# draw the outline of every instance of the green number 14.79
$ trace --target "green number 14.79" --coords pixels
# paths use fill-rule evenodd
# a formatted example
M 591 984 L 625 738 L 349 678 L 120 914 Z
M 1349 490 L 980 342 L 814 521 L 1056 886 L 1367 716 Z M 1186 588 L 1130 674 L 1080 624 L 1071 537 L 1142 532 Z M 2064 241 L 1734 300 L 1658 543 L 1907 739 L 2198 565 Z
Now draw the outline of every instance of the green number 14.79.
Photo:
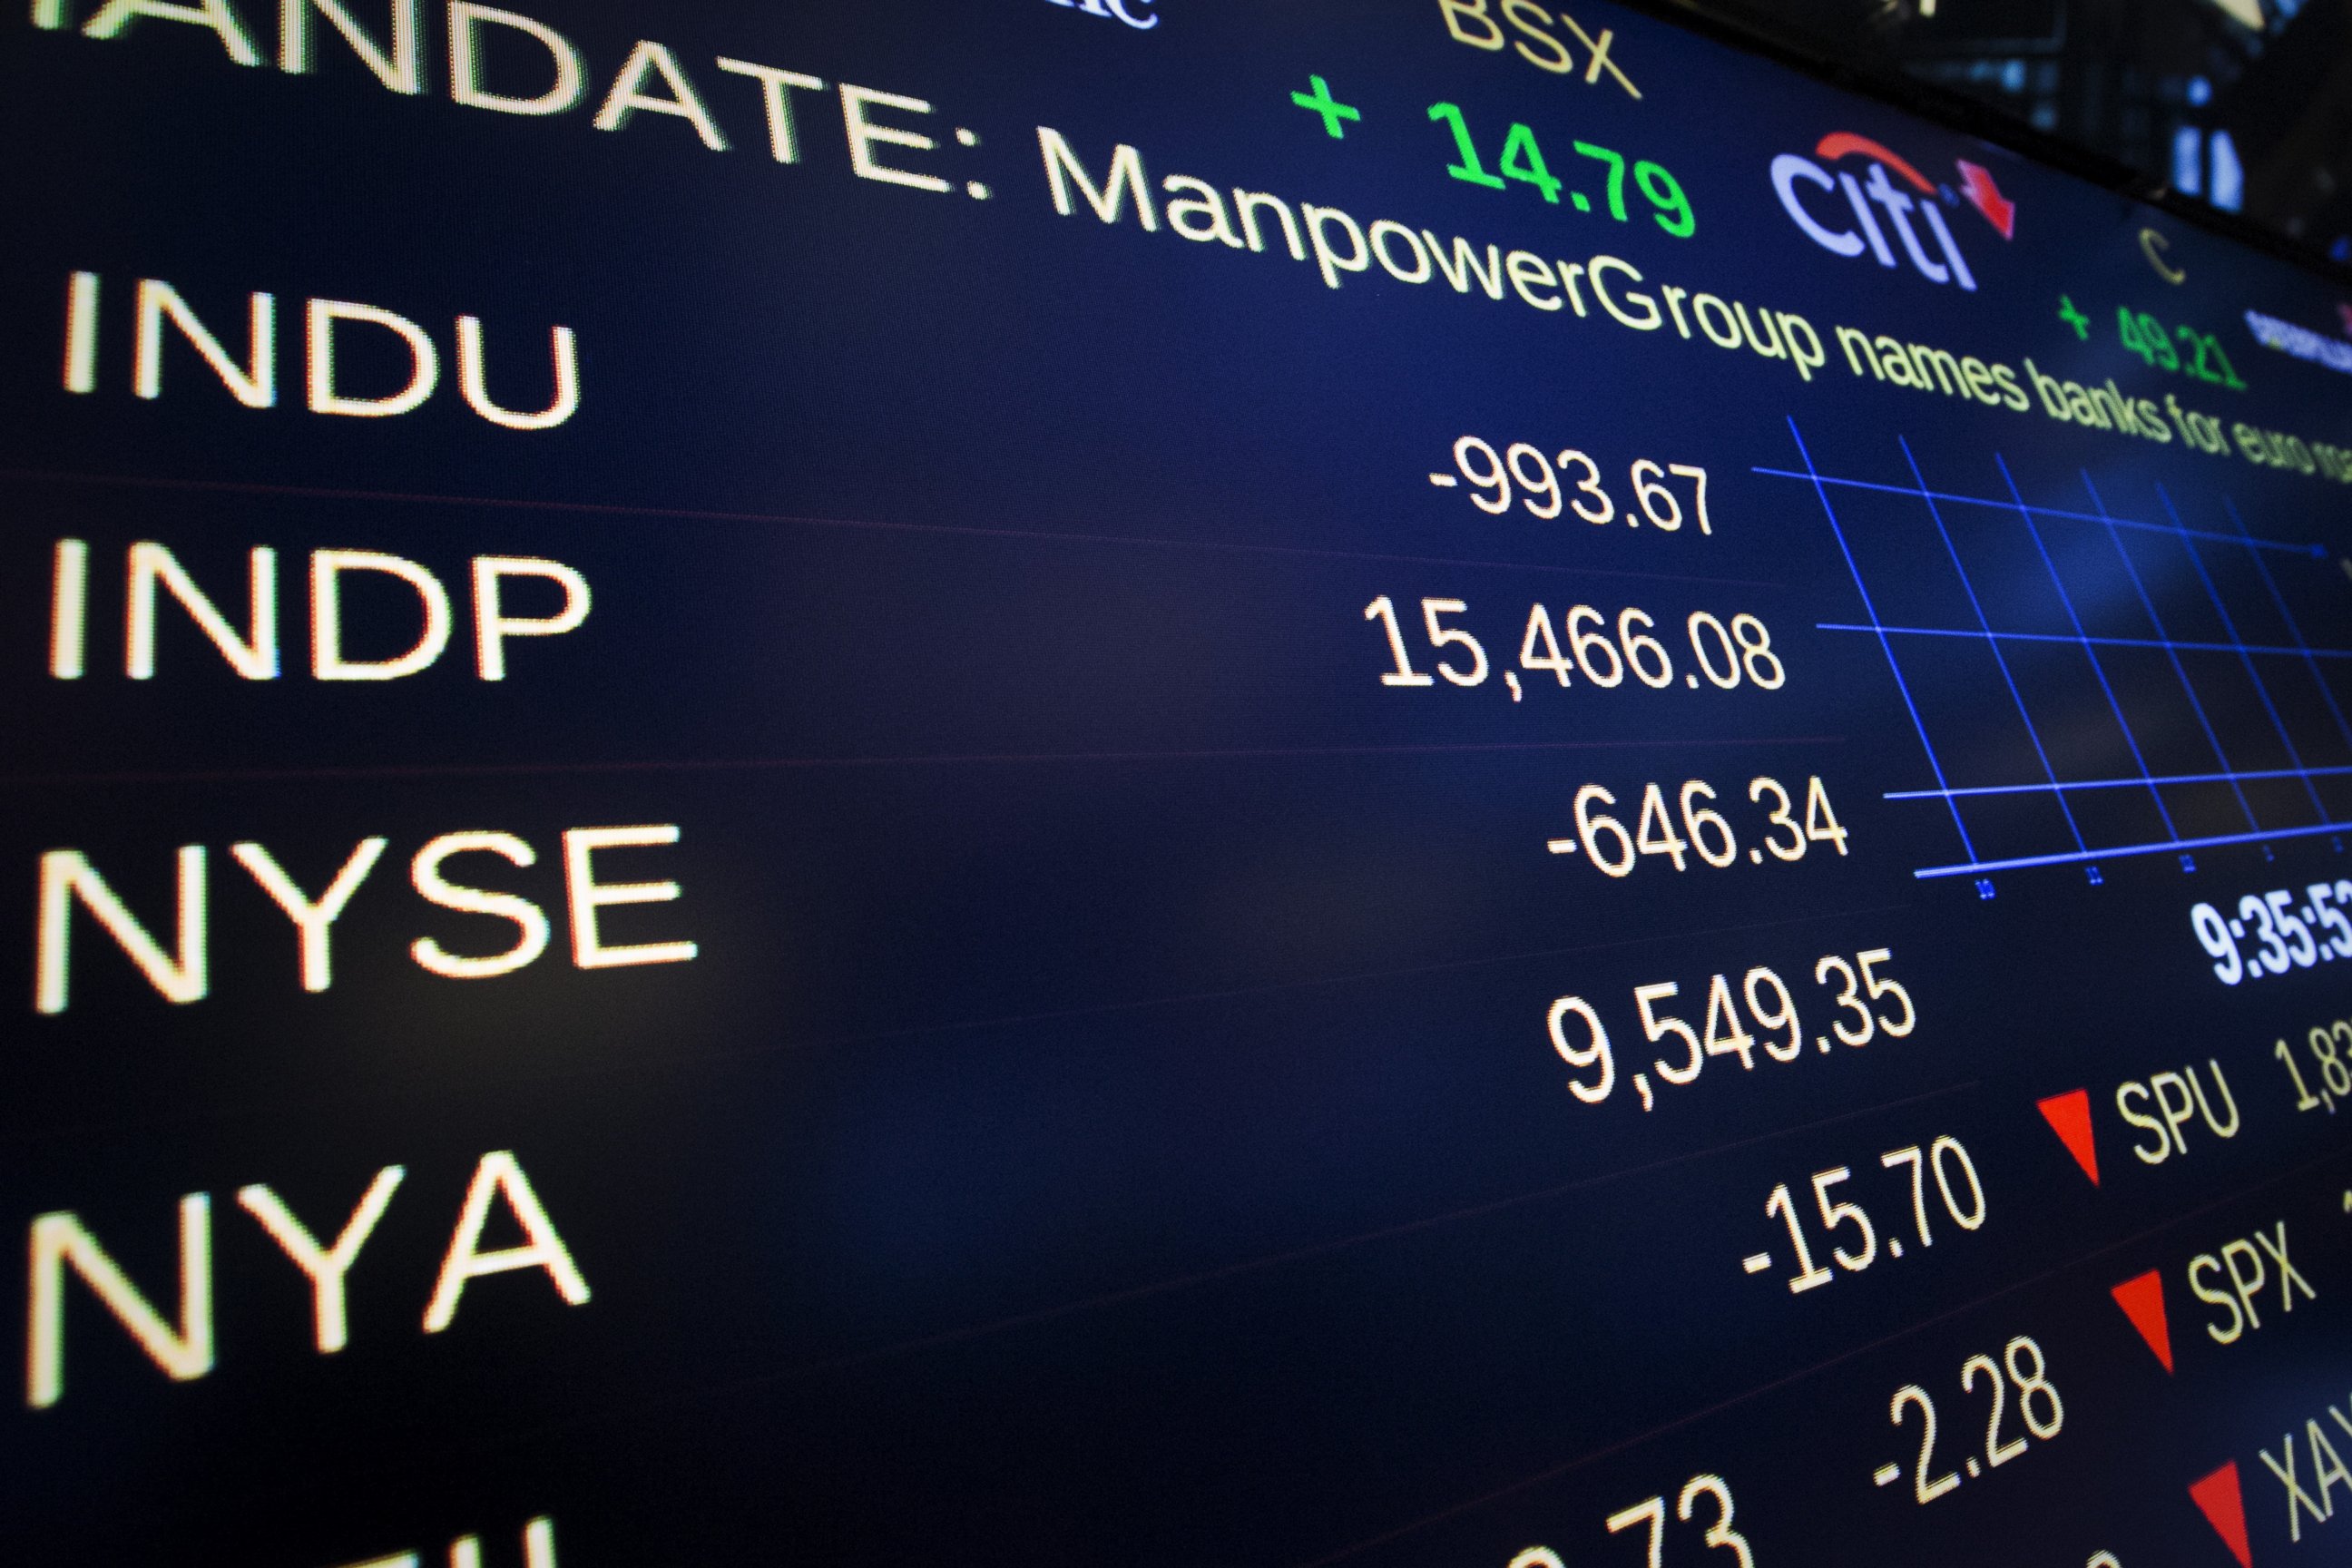
M 1518 121 L 1509 125 L 1496 160 L 1497 174 L 1487 172 L 1460 107 L 1448 101 L 1430 105 L 1429 119 L 1450 131 L 1456 158 L 1446 170 L 1453 178 L 1486 188 L 1503 191 L 1513 180 L 1535 188 L 1548 204 L 1559 205 L 1565 183 L 1551 172 L 1530 127 Z M 1661 228 L 1676 237 L 1687 237 L 1696 226 L 1689 202 L 1675 178 L 1661 165 L 1645 160 L 1632 164 L 1633 183 L 1656 210 L 1651 215 Z M 1575 154 L 1605 166 L 1607 176 L 1602 199 L 1612 220 L 1628 221 L 1625 194 L 1627 162 L 1621 153 L 1580 141 L 1571 143 Z M 1591 211 L 1593 200 L 1581 191 L 1568 191 L 1569 201 L 1579 213 Z

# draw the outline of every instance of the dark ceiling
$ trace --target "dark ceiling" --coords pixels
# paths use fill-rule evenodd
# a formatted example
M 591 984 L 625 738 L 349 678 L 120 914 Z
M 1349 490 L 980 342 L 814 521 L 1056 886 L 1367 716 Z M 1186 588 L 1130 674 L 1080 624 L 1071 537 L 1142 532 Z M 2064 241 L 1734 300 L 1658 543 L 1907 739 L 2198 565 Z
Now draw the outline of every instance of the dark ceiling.
M 2196 200 L 2239 217 L 2308 255 L 2352 265 L 2352 0 L 1682 0 L 1686 6 L 1832 62 L 1885 87 L 1920 82 L 2109 164 L 2113 181 Z

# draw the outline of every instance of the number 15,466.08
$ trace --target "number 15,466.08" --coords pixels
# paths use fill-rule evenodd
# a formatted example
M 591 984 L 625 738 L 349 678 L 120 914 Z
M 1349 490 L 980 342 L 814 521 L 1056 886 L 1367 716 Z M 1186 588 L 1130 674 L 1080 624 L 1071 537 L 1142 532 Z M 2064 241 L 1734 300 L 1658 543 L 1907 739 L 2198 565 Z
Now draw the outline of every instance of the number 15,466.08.
M 1657 637 L 1655 618 L 1638 607 L 1622 608 L 1612 616 L 1591 605 L 1571 605 L 1557 622 L 1546 605 L 1537 603 L 1525 616 L 1516 669 L 1505 668 L 1502 679 L 1515 702 L 1525 697 L 1519 671 L 1528 671 L 1530 685 L 1547 677 L 1565 689 L 1581 680 L 1601 689 L 1620 689 L 1630 674 L 1640 687 L 1662 690 L 1677 685 L 1675 657 Z M 1465 626 L 1446 624 L 1472 615 L 1464 599 L 1423 597 L 1420 618 L 1435 674 L 1419 668 L 1395 604 L 1384 594 L 1365 605 L 1362 617 L 1383 631 L 1391 668 L 1379 677 L 1381 685 L 1393 688 L 1476 687 L 1486 683 L 1494 668 L 1484 642 Z M 1765 624 L 1751 613 L 1735 613 L 1727 620 L 1702 609 L 1685 619 L 1690 665 L 1680 671 L 1682 688 L 1731 690 L 1742 686 L 1778 691 L 1789 679 Z M 1514 611 L 1509 625 L 1520 625 Z

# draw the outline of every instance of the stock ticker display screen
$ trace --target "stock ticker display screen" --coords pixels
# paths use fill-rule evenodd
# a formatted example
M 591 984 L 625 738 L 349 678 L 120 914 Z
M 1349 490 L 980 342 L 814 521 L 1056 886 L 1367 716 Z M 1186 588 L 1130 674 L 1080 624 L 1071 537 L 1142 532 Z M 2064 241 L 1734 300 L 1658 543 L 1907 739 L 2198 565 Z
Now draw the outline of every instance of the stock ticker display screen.
M 0 1519 L 26 1562 L 567 1568 L 729 1563 L 1317 1568 L 2252 1567 L 2352 1556 L 2352 316 L 2325 279 L 1940 125 L 1606 0 L 1015 0 L 645 5 L 609 0 L 22 0 L 0 29 L 0 541 L 1 1218 L 12 1390 L 0 1415 Z

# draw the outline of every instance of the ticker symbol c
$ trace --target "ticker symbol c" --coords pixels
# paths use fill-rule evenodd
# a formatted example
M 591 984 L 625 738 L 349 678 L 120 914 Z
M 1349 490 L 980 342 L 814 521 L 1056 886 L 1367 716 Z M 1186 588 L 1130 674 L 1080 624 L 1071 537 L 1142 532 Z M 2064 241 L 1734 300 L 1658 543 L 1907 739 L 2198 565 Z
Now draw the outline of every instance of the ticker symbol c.
M 2141 248 L 2156 272 L 2168 283 L 2178 285 L 2185 281 L 2185 271 L 2168 265 L 2164 257 L 2169 247 L 2168 239 L 2152 228 L 2142 228 L 2139 237 Z

